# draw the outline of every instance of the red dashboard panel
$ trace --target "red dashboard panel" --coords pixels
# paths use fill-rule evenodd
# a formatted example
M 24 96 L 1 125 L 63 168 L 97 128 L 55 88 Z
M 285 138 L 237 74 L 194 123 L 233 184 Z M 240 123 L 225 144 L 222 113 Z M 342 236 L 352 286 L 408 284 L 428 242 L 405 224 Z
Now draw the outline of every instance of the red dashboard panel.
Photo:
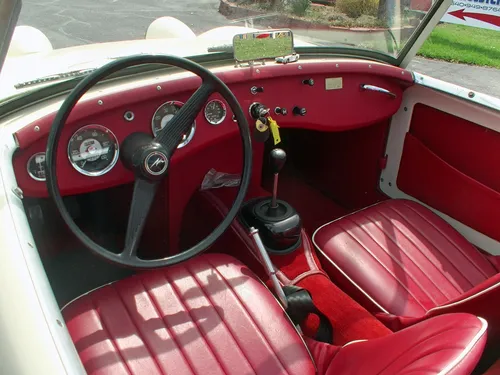
M 386 65 L 358 60 L 310 61 L 285 65 L 274 64 L 249 68 L 232 68 L 215 72 L 232 90 L 246 113 L 253 102 L 259 102 L 270 108 L 283 107 L 290 113 L 286 116 L 274 115 L 280 127 L 288 127 L 330 131 L 341 131 L 370 125 L 390 117 L 399 109 L 403 90 L 413 83 L 413 78 L 408 71 Z M 75 131 L 88 124 L 100 124 L 110 129 L 121 143 L 130 134 L 137 131 L 151 133 L 151 122 L 154 112 L 161 104 L 172 100 L 185 101 L 201 82 L 198 77 L 184 76 L 124 87 L 117 87 L 117 91 L 102 91 L 102 95 L 82 100 L 74 109 L 62 133 L 58 150 L 57 164 L 60 188 L 63 195 L 75 194 L 97 190 L 133 181 L 133 174 L 124 168 L 120 160 L 107 174 L 97 177 L 91 177 L 80 174 L 71 166 L 67 154 L 68 141 Z M 18 183 L 26 196 L 47 196 L 46 183 L 33 180 L 27 172 L 27 161 L 34 154 L 45 150 L 47 137 L 55 112 L 16 132 L 20 150 L 15 154 L 13 162 Z M 237 126 L 232 120 L 232 111 L 228 108 L 226 119 L 220 125 L 210 125 L 201 113 L 197 118 L 196 132 L 191 142 L 175 154 L 171 163 L 175 164 L 184 157 L 196 154 L 205 148 L 226 140 L 239 132 Z M 377 86 L 395 93 L 396 98 L 376 92 L 360 90 L 361 83 Z M 307 109 L 306 116 L 293 116 L 292 109 L 296 106 Z M 134 121 L 125 121 L 123 114 L 127 111 L 134 112 Z M 264 91 L 254 95 L 250 92 L 252 86 L 262 87 Z M 302 84 L 305 79 L 314 79 L 314 86 Z M 211 98 L 219 98 L 217 93 Z

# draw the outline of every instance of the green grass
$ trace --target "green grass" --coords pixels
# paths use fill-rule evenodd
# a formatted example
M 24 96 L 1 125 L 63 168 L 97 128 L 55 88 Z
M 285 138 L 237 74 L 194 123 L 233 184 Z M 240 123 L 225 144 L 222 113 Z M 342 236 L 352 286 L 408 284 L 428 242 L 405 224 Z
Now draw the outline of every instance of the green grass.
M 242 39 L 234 38 L 234 44 L 235 58 L 240 61 L 260 60 L 264 58 L 271 58 L 289 55 L 293 50 L 292 42 L 290 37 L 272 39 L 271 38 L 257 39 L 250 38 L 248 39 Z
M 452 62 L 500 68 L 500 32 L 496 31 L 451 24 L 442 24 L 437 26 L 430 36 L 417 54 L 423 57 L 448 61 Z

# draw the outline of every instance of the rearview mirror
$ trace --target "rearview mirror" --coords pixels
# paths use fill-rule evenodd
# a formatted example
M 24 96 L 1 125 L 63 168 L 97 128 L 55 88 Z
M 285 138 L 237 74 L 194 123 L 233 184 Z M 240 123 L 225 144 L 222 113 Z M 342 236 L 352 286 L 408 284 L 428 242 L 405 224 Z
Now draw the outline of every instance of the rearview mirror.
M 279 57 L 290 55 L 294 53 L 293 35 L 291 30 L 283 30 L 271 30 L 234 35 L 233 44 L 234 57 L 238 62 L 254 61 Z

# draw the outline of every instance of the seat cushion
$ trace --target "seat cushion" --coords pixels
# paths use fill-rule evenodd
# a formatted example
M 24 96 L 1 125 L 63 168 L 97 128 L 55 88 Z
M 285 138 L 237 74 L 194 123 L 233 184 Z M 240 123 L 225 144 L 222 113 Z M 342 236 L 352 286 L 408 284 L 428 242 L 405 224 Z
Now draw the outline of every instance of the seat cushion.
M 320 252 L 325 269 L 331 276 L 351 293 L 363 299 L 368 308 L 400 316 L 413 317 L 421 317 L 429 310 L 459 297 L 465 292 L 494 275 L 498 272 L 486 257 L 445 221 L 424 206 L 408 200 L 388 200 L 321 226 L 314 234 L 313 241 Z
M 354 342 L 343 347 L 337 352 L 327 368 L 325 375 L 335 375 L 339 374 L 362 375 L 374 374 L 383 375 L 411 374 L 430 375 L 460 375 L 471 374 L 481 357 L 487 338 L 486 330 L 487 326 L 486 321 L 469 314 L 447 314 L 430 319 L 388 336 L 371 340 Z
M 74 301 L 63 310 L 68 329 L 85 368 L 89 374 L 255 374 L 315 374 L 315 368 L 303 341 L 273 296 L 251 271 L 232 257 L 218 254 L 206 254 L 176 266 L 143 273 L 106 286 L 85 295 Z

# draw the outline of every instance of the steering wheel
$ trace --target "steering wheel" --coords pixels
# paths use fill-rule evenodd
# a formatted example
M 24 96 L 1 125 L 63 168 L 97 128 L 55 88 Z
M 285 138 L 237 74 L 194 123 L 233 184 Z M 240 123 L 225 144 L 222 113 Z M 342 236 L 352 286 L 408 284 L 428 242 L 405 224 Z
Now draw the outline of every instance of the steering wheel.
M 228 228 L 240 209 L 249 186 L 252 166 L 252 151 L 250 130 L 244 113 L 236 98 L 227 86 L 216 76 L 204 67 L 184 58 L 166 55 L 141 55 L 129 57 L 114 61 L 101 67 L 90 74 L 75 87 L 62 104 L 54 120 L 49 134 L 46 151 L 47 177 L 47 187 L 61 216 L 73 234 L 92 252 L 116 264 L 141 269 L 169 266 L 189 259 L 201 253 L 211 246 Z M 76 103 L 87 91 L 102 79 L 119 70 L 141 64 L 165 64 L 189 71 L 201 78 L 202 84 L 158 134 L 155 138 L 145 133 L 132 133 L 122 143 L 120 151 L 122 161 L 126 167 L 134 171 L 135 180 L 126 233 L 124 249 L 119 253 L 112 252 L 96 243 L 78 227 L 64 205 L 58 184 L 56 165 L 58 145 L 63 127 Z M 183 137 L 191 128 L 192 124 L 211 94 L 215 92 L 219 93 L 227 102 L 236 118 L 243 147 L 243 169 L 238 193 L 228 214 L 216 228 L 205 238 L 193 247 L 179 254 L 158 259 L 143 259 L 138 256 L 137 251 L 146 220 L 153 203 L 156 192 L 163 178 L 167 175 L 169 163 Z

